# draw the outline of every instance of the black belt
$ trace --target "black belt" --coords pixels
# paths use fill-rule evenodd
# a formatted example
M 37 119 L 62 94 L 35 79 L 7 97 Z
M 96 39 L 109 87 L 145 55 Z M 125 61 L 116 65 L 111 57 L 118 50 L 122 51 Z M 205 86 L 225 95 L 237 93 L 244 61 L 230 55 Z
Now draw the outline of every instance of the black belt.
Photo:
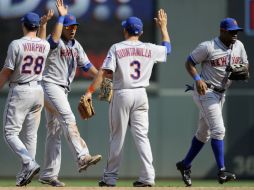
M 21 85 L 26 85 L 31 83 L 32 82 L 37 82 L 37 84 L 41 84 L 41 81 L 29 81 L 31 82 L 18 83 L 16 84 Z
M 28 82 L 24 82 L 26 83 L 16 83 L 19 85 L 25 85 L 30 83 Z
M 58 85 L 67 91 L 68 92 L 70 92 L 70 87 L 68 86 L 62 85 Z
M 215 86 L 209 83 L 206 83 L 207 87 L 211 89 L 216 92 L 223 93 L 225 92 L 225 89 L 218 87 Z
M 67 86 L 62 85 L 58 85 L 63 88 L 67 88 Z

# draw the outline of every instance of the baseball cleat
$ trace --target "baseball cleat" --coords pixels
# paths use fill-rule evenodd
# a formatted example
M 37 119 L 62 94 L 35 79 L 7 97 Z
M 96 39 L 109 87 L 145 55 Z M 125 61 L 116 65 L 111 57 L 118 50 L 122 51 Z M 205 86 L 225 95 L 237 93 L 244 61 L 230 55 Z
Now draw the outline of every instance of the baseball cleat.
M 20 179 L 17 179 L 16 182 L 16 186 L 19 187 L 20 187 L 20 183 L 23 179 L 24 178 Z
M 22 173 L 18 174 L 18 175 L 16 179 L 16 186 L 20 187 L 21 185 L 19 184 L 23 181 L 24 175 L 25 174 Z
M 218 176 L 218 181 L 221 185 L 222 184 L 229 181 L 234 181 L 236 180 L 236 176 L 235 174 L 228 171 L 219 171 Z
M 114 187 L 116 186 L 112 184 L 108 184 L 103 181 L 99 181 L 98 184 L 100 187 Z
M 184 166 L 182 161 L 181 161 L 177 163 L 176 164 L 177 170 L 179 170 L 182 176 L 182 179 L 186 185 L 186 186 L 190 186 L 192 185 L 191 178 L 190 173 L 191 175 L 191 170 L 190 168 L 186 169 Z
M 35 162 L 34 161 L 32 169 L 26 171 L 26 173 L 24 173 L 23 179 L 21 179 L 19 184 L 16 184 L 16 186 L 25 186 L 30 183 L 32 179 L 40 170 L 40 166 Z
M 135 181 L 134 183 L 133 181 L 133 187 L 152 187 L 152 185 L 151 184 L 147 184 L 139 181 Z
M 65 185 L 66 184 L 62 182 L 57 179 L 39 179 L 38 181 L 43 184 L 47 184 L 52 186 L 55 187 L 64 187 Z
M 97 155 L 93 156 L 89 156 L 89 158 L 86 158 L 86 157 L 82 160 L 79 162 L 79 172 L 83 172 L 82 171 L 87 169 L 89 166 L 94 165 L 102 159 L 102 156 L 100 155 Z

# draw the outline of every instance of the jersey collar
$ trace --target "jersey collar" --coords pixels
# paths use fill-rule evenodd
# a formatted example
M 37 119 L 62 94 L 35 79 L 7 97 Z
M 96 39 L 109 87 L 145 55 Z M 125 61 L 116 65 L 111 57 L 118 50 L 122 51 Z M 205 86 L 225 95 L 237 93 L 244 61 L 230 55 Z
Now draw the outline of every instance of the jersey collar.
M 226 51 L 231 48 L 228 48 L 230 47 L 225 46 L 223 42 L 218 38 L 220 37 L 216 37 L 215 39 L 215 43 L 221 48 Z M 233 43 L 233 45 L 234 45 L 234 44 Z

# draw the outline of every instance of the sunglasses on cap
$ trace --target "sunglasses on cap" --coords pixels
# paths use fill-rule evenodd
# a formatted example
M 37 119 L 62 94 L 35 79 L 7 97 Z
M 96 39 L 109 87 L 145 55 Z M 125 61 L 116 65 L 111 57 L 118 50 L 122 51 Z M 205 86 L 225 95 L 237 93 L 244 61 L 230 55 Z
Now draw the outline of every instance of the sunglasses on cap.
M 78 26 L 76 25 L 71 25 L 69 26 L 68 26 L 63 27 L 67 30 L 77 30 Z

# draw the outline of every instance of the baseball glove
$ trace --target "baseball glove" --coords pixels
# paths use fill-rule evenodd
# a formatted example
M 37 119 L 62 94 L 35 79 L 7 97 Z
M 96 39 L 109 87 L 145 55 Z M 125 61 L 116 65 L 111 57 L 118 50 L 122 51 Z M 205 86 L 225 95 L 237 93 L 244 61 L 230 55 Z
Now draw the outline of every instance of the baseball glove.
M 228 77 L 228 79 L 233 80 L 247 80 L 249 77 L 249 72 L 247 66 L 243 64 L 233 64 L 228 67 L 227 67 L 226 71 L 230 73 Z
M 80 115 L 81 118 L 86 120 L 90 118 L 94 115 L 95 115 L 95 111 L 92 103 L 92 99 L 88 99 L 83 95 L 82 97 L 81 95 L 80 101 L 78 105 L 78 111 Z
M 108 78 L 104 78 L 100 86 L 99 94 L 98 95 L 98 99 L 104 101 L 110 102 L 112 97 L 113 92 L 112 88 L 113 88 L 112 80 Z

